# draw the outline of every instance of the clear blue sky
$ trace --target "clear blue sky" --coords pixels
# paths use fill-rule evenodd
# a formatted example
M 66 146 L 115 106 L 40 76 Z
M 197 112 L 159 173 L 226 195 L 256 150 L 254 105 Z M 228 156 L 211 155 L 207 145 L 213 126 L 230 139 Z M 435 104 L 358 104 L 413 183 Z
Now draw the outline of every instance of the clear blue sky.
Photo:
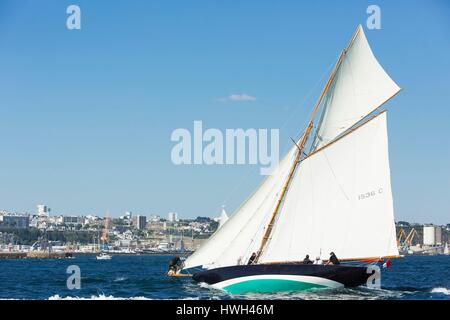
M 56 213 L 71 214 L 104 213 L 108 208 L 114 217 L 128 210 L 144 214 L 178 212 L 181 217 L 213 216 L 218 214 L 223 203 L 232 212 L 252 191 L 261 179 L 258 166 L 174 166 L 170 159 L 171 148 L 170 133 L 177 128 L 192 128 L 194 120 L 202 120 L 205 127 L 224 128 L 281 128 L 282 152 L 290 143 L 289 137 L 298 134 L 313 104 L 313 100 L 304 98 L 310 93 L 316 99 L 320 88 L 317 84 L 342 49 L 359 23 L 365 27 L 366 9 L 373 1 L 131 1 L 42 1 L 0 0 L 0 209 L 34 212 L 37 203 L 46 203 Z M 389 103 L 390 154 L 396 218 L 420 222 L 450 223 L 450 5 L 448 1 L 425 1 L 375 1 L 381 7 L 382 30 L 365 30 L 376 57 L 404 91 Z M 80 5 L 82 13 L 82 30 L 70 31 L 65 27 L 68 4 Z M 219 101 L 233 93 L 245 93 L 256 97 L 256 101 L 246 102 Z

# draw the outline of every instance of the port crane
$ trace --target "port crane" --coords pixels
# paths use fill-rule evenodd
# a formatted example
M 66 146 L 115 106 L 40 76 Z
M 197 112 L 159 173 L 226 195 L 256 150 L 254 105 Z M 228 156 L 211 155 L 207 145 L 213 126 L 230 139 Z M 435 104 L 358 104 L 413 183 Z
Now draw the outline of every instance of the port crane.
M 397 237 L 397 243 L 399 247 L 408 247 L 412 245 L 414 239 L 419 237 L 419 235 L 416 229 L 414 228 L 413 227 L 407 235 L 405 231 L 403 228 L 401 228 Z
M 415 238 L 419 238 L 419 235 L 416 229 L 414 228 L 412 228 L 410 232 L 406 238 L 404 242 L 404 245 L 408 247 L 412 246 L 413 242 L 413 241 Z
M 397 243 L 400 251 L 409 251 L 409 248 L 413 245 L 413 241 L 415 238 L 419 238 L 419 234 L 415 228 L 412 228 L 408 234 L 406 236 L 406 233 L 404 229 L 402 229 L 404 228 L 400 229 L 399 234 L 397 239 Z
M 402 239 L 407 237 L 405 230 L 402 228 L 401 228 L 397 237 L 397 245 L 399 248 L 402 244 L 403 245 Z

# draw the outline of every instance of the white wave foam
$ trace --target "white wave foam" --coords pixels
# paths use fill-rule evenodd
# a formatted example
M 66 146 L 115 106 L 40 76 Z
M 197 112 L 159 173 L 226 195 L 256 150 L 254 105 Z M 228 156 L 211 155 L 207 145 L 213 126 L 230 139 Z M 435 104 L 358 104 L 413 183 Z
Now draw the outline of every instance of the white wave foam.
M 448 295 L 450 295 L 450 289 L 442 287 L 436 287 L 438 288 L 433 288 L 431 291 L 431 293 L 442 293 Z
M 119 277 L 115 279 L 114 278 L 114 282 L 121 282 L 129 279 L 126 277 Z
M 204 282 L 202 282 L 198 283 L 199 286 L 203 288 L 210 289 L 214 289 L 214 287 Z
M 48 300 L 156 300 L 142 296 L 130 297 L 115 297 L 111 295 L 108 296 L 106 295 L 101 294 L 97 296 L 92 295 L 91 297 L 85 297 L 69 296 L 61 297 L 61 296 L 57 294 L 48 298 Z M 186 297 L 184 298 L 178 298 L 174 300 L 198 300 L 201 298 L 197 297 Z M 159 300 L 173 300 L 171 299 L 156 299 Z
M 126 297 L 115 297 L 111 295 L 107 296 L 105 295 L 91 296 L 90 298 L 80 297 L 74 297 L 70 296 L 62 297 L 58 295 L 54 295 L 50 297 L 49 296 L 48 300 L 152 300 L 152 299 L 141 296 L 125 298 Z

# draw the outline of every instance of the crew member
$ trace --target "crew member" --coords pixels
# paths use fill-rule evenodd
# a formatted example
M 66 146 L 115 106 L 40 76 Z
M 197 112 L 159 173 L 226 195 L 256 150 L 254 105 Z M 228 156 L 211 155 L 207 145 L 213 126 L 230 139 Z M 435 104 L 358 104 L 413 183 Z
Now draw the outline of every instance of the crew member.
M 331 252 L 330 255 L 329 261 L 326 263 L 329 265 L 338 265 L 340 264 L 339 260 L 336 256 L 334 252 Z
M 254 264 L 253 263 L 256 258 L 256 252 L 253 252 L 248 262 L 248 265 Z
M 303 261 L 303 264 L 313 264 L 313 260 L 312 262 L 309 258 L 309 254 L 308 256 L 307 254 Z
M 176 257 L 172 259 L 169 264 L 167 275 L 172 276 L 176 274 L 181 268 L 183 262 L 182 261 L 180 258 L 181 257 Z

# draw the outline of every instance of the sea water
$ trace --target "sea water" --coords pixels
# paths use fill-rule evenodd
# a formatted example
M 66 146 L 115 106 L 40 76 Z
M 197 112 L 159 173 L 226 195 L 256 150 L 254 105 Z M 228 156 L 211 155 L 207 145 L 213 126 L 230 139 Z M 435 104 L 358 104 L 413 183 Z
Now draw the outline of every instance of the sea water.
M 0 260 L 0 299 L 7 299 L 239 299 L 379 299 L 443 299 L 450 300 L 450 256 L 408 256 L 404 258 L 392 260 L 391 269 L 382 269 L 380 289 L 371 289 L 364 287 L 291 293 L 233 295 L 193 282 L 191 278 L 171 278 L 164 276 L 172 256 L 141 255 L 135 256 L 113 256 L 112 260 L 96 260 L 95 256 L 79 256 L 74 259 L 46 260 Z M 71 275 L 67 273 L 67 268 L 72 265 L 79 266 L 81 275 L 81 289 L 68 289 L 67 280 Z

